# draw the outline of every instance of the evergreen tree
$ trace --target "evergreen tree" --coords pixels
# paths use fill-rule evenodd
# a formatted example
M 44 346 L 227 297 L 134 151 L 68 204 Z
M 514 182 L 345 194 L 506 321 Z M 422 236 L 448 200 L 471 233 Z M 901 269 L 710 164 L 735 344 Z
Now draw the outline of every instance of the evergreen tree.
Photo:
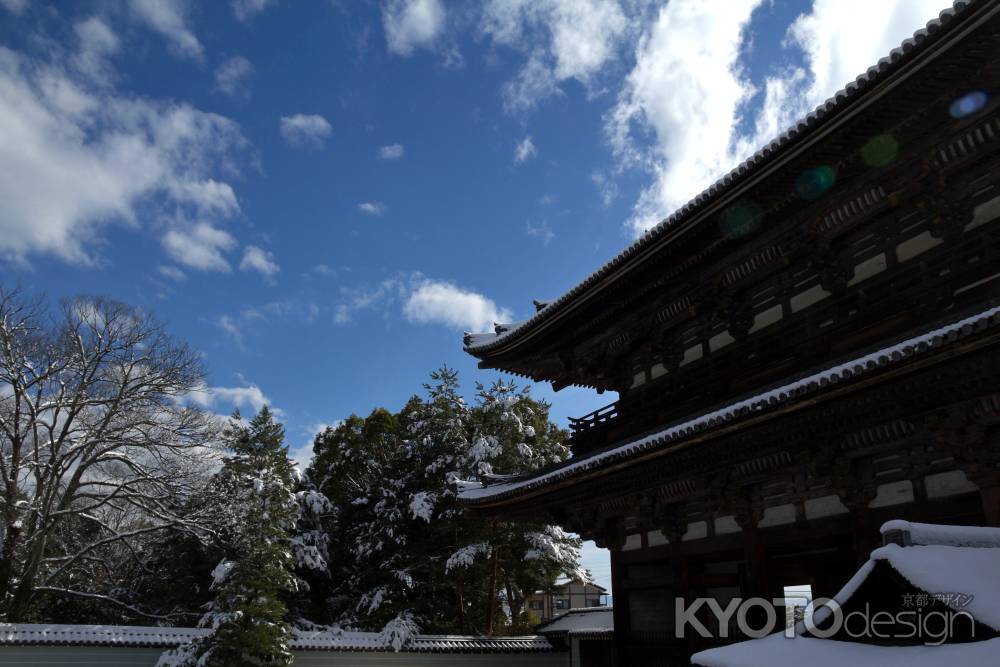
M 537 588 L 550 585 L 560 573 L 579 575 L 579 540 L 552 526 L 506 522 L 468 515 L 457 501 L 461 481 L 493 472 L 527 472 L 566 458 L 566 433 L 548 421 L 548 406 L 512 384 L 496 383 L 488 389 L 480 387 L 476 404 L 470 408 L 461 396 L 456 372 L 444 367 L 433 373 L 424 397 L 413 397 L 396 417 L 380 409 L 364 420 L 355 416 L 317 438 L 311 475 L 321 482 L 321 490 L 337 500 L 336 531 L 343 540 L 334 559 L 334 580 L 339 582 L 334 607 L 342 622 L 372 630 L 402 618 L 413 618 L 427 632 L 477 633 L 496 634 L 511 631 L 522 616 L 523 599 Z
M 216 496 L 228 499 L 218 523 L 229 527 L 224 538 L 226 557 L 213 570 L 215 597 L 199 624 L 215 631 L 207 638 L 161 656 L 160 665 L 187 665 L 231 667 L 246 665 L 288 665 L 292 659 L 288 646 L 290 633 L 286 620 L 288 610 L 283 596 L 296 590 L 299 582 L 293 572 L 295 564 L 292 534 L 299 516 L 299 503 L 293 491 L 297 476 L 283 444 L 283 429 L 265 406 L 249 423 L 244 423 L 236 413 L 224 435 L 232 455 L 224 461 L 223 469 L 212 482 Z

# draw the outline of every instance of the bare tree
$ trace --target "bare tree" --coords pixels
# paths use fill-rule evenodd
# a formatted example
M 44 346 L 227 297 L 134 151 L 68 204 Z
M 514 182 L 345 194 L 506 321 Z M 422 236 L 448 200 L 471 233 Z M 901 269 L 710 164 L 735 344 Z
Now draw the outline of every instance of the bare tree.
M 48 315 L 41 300 L 26 300 L 21 293 L 0 288 L 0 544 L 0 612 L 7 621 L 24 620 L 40 593 L 101 599 L 143 613 L 114 594 L 116 573 L 128 562 L 131 568 L 143 568 L 143 544 L 160 530 L 175 529 L 203 534 L 203 518 L 185 502 L 203 483 L 217 430 L 212 417 L 185 404 L 185 396 L 204 384 L 199 358 L 186 346 L 171 338 L 154 318 L 138 309 L 100 298 L 67 300 L 55 318 Z

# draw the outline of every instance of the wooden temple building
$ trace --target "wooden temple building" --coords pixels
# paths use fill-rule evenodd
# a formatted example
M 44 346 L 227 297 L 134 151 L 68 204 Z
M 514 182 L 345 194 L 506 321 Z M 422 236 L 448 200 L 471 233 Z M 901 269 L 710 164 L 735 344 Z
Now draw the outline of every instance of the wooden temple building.
M 781 597 L 784 585 L 810 584 L 814 596 L 832 596 L 879 543 L 878 526 L 887 519 L 1000 526 L 1000 1 L 958 2 L 834 97 L 557 300 L 537 305 L 529 320 L 466 336 L 465 347 L 481 364 L 562 388 L 572 385 L 619 393 L 616 403 L 572 421 L 571 460 L 527 475 L 492 479 L 461 494 L 469 510 L 507 517 L 543 517 L 611 550 L 617 665 L 686 665 L 692 652 L 737 639 L 678 638 L 674 631 L 675 598 Z

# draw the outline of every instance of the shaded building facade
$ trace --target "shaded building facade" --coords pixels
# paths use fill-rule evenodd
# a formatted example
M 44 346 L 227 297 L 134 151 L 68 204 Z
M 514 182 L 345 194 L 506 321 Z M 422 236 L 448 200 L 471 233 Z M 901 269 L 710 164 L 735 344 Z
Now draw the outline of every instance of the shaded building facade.
M 530 320 L 466 336 L 465 349 L 487 367 L 563 387 L 572 385 L 619 393 L 616 403 L 572 421 L 572 460 L 525 476 L 495 477 L 461 495 L 470 511 L 553 521 L 611 550 L 616 655 L 621 665 L 686 664 L 688 655 L 723 640 L 675 636 L 675 599 L 781 596 L 784 586 L 809 584 L 815 596 L 831 596 L 879 543 L 878 525 L 891 518 L 965 525 L 1000 525 L 1000 102 L 1000 2 L 959 2 L 837 95 L 560 298 L 537 304 Z
M 527 608 L 533 612 L 541 621 L 546 621 L 571 609 L 592 608 L 606 605 L 608 594 L 606 589 L 591 582 L 583 582 L 576 580 L 569 580 L 554 586 L 552 590 L 540 590 L 527 597 Z

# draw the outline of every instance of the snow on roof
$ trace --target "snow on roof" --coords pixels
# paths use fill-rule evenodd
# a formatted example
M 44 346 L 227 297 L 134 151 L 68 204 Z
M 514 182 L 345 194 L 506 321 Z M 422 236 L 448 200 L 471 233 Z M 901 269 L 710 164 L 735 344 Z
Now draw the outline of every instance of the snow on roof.
M 211 630 L 194 628 L 47 624 L 0 624 L 0 645 L 39 645 L 112 646 L 158 648 L 171 648 L 209 634 Z M 489 637 L 434 635 L 416 635 L 410 642 L 402 647 L 403 652 L 506 653 L 543 652 L 553 650 L 551 645 L 543 636 L 505 637 Z M 308 631 L 294 630 L 290 646 L 292 650 L 349 651 L 391 651 L 392 647 L 387 645 L 381 632 L 360 632 Z
M 459 495 L 462 500 L 472 504 L 511 496 L 567 477 L 579 475 L 605 464 L 635 457 L 640 454 L 750 414 L 755 414 L 862 375 L 926 353 L 943 345 L 996 326 L 1000 325 L 1000 307 L 994 307 L 925 333 L 811 374 L 761 393 L 734 402 L 669 427 L 660 431 L 580 459 L 572 459 L 561 466 L 531 477 L 499 484 L 482 485 L 478 488 L 464 488 Z
M 543 635 L 570 633 L 602 633 L 614 630 L 613 613 L 613 607 L 607 606 L 605 607 L 592 607 L 571 609 L 560 615 L 542 624 L 536 628 L 536 632 Z
M 476 355 L 490 351 L 512 334 L 533 328 L 539 323 L 551 317 L 602 279 L 615 271 L 653 244 L 682 221 L 692 218 L 711 202 L 716 200 L 778 158 L 795 142 L 807 137 L 810 132 L 842 111 L 877 84 L 882 82 L 931 46 L 945 27 L 970 14 L 969 8 L 982 4 L 982 0 L 956 0 L 952 6 L 944 10 L 900 45 L 806 116 L 647 232 L 600 268 L 557 299 L 547 304 L 526 321 L 501 333 L 467 334 L 464 342 L 466 351 Z
M 931 594 L 944 593 L 963 594 L 972 598 L 964 601 L 953 600 L 951 595 L 942 596 L 941 600 L 958 611 L 966 611 L 976 620 L 1000 632 L 1000 548 L 982 548 L 935 545 L 903 547 L 895 544 L 889 544 L 873 551 L 870 558 L 874 561 L 887 561 L 899 574 L 916 587 Z
M 905 665 L 909 667 L 940 667 L 947 664 L 956 667 L 982 667 L 997 663 L 997 657 L 1000 653 L 1000 638 L 977 642 L 944 644 L 937 646 L 885 646 L 803 637 L 787 638 L 780 633 L 763 638 L 746 641 L 697 653 L 691 659 L 692 664 L 704 667 L 774 667 L 778 665 L 807 665 L 811 667 L 884 667 L 888 665 Z
M 909 544 L 922 545 L 935 545 L 977 547 L 991 547 L 1000 548 L 1000 528 L 969 526 L 954 526 L 919 523 L 902 520 L 892 520 L 883 524 L 880 530 L 883 536 L 896 531 L 909 535 Z
M 999 529 L 919 524 L 896 520 L 882 525 L 882 533 L 911 527 L 920 539 L 930 543 L 905 546 L 890 544 L 874 550 L 870 558 L 833 598 L 840 606 L 848 601 L 872 572 L 877 561 L 884 561 L 914 586 L 928 593 L 965 594 L 968 599 L 957 601 L 950 595 L 941 596 L 941 601 L 969 614 L 980 623 L 1000 631 L 1000 548 L 967 545 L 971 541 L 981 543 Z M 884 665 L 904 665 L 908 667 L 973 666 L 996 664 L 1000 645 L 1000 638 L 976 642 L 943 644 L 939 646 L 883 646 L 801 636 L 805 629 L 801 621 L 796 627 L 796 638 L 786 638 L 782 633 L 697 653 L 691 659 L 692 664 L 704 667 L 770 667 L 783 664 L 807 664 L 813 667 L 841 666 L 862 667 L 880 667 Z M 828 616 L 829 608 L 821 607 L 813 618 L 818 625 Z

